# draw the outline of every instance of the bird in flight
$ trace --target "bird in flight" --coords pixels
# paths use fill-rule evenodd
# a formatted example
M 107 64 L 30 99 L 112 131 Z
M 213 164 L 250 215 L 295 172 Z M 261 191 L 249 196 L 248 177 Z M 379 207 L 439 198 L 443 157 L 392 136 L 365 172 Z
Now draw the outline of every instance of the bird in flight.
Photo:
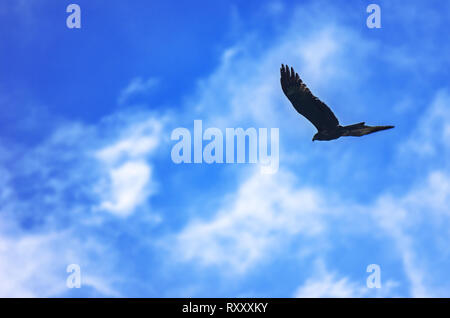
M 291 66 L 291 68 L 282 64 L 280 71 L 281 73 L 281 86 L 284 93 L 297 111 L 306 118 L 316 127 L 318 131 L 314 136 L 312 140 L 333 140 L 343 136 L 358 136 L 358 137 L 379 131 L 394 128 L 394 126 L 368 126 L 363 122 L 356 124 L 345 126 L 341 126 L 337 118 L 328 106 L 313 95 Z

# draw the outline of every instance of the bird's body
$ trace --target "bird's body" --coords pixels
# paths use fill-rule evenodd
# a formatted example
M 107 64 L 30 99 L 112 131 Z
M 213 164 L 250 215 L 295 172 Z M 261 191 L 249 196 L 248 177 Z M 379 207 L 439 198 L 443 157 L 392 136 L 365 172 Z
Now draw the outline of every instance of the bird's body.
M 379 131 L 394 128 L 394 126 L 368 126 L 363 122 L 356 124 L 345 126 L 341 126 L 337 118 L 328 106 L 313 95 L 300 78 L 298 74 L 294 72 L 293 67 L 290 71 L 288 66 L 281 65 L 281 85 L 284 93 L 298 112 L 305 117 L 317 128 L 318 132 L 314 135 L 313 140 L 333 140 L 343 136 L 361 136 L 373 133 Z

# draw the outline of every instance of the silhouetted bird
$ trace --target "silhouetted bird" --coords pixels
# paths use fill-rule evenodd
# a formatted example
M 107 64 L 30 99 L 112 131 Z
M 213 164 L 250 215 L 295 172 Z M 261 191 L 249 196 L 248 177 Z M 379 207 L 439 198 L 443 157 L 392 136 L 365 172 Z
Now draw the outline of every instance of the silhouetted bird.
M 305 84 L 302 81 L 297 73 L 295 73 L 293 67 L 289 71 L 289 67 L 282 64 L 281 69 L 281 85 L 284 93 L 298 112 L 305 117 L 316 127 L 318 131 L 314 136 L 312 140 L 331 140 L 336 139 L 342 136 L 361 136 L 373 133 L 379 131 L 394 128 L 394 126 L 368 126 L 363 122 L 356 124 L 345 126 L 339 125 L 339 121 L 329 107 L 312 94 Z

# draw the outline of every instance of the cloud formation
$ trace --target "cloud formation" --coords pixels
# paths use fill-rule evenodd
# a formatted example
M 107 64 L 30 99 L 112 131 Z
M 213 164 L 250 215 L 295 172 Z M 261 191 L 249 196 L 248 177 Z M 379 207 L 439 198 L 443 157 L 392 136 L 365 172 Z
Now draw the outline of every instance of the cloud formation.
M 445 69 L 446 54 L 439 54 L 426 39 L 424 47 L 399 46 L 394 37 L 428 31 L 432 26 L 411 24 L 402 7 L 397 9 L 398 24 L 412 27 L 388 38 L 366 33 L 355 28 L 361 17 L 352 10 L 344 11 L 341 5 L 315 1 L 286 12 L 287 6 L 281 2 L 264 7 L 264 21 L 255 21 L 256 25 L 266 24 L 268 11 L 278 27 L 269 35 L 263 32 L 242 32 L 217 55 L 218 64 L 199 80 L 194 90 L 179 98 L 181 105 L 174 106 L 165 113 L 138 109 L 108 114 L 97 120 L 58 119 L 54 130 L 36 145 L 17 144 L 0 147 L 0 295 L 9 296 L 174 296 L 247 295 L 315 297 L 412 296 L 448 296 L 449 281 L 445 279 L 450 257 L 449 240 L 450 168 L 447 163 L 449 132 L 447 110 L 450 98 L 441 77 L 437 88 L 435 77 L 440 68 Z M 170 160 L 170 134 L 172 127 L 186 126 L 199 117 L 209 127 L 280 127 L 280 171 L 274 175 L 261 175 L 255 167 L 230 165 L 213 166 L 175 165 Z M 278 70 L 281 63 L 293 63 L 312 91 L 334 107 L 342 123 L 371 119 L 378 121 L 388 119 L 400 124 L 391 135 L 313 145 L 309 141 L 314 129 L 291 108 L 280 91 Z M 158 88 L 155 78 L 136 77 L 116 95 L 121 106 L 128 106 Z M 66 265 L 80 263 L 84 285 L 79 294 L 65 287 Z M 384 283 L 381 292 L 365 288 L 366 265 L 379 262 Z M 427 85 L 413 74 L 424 70 L 424 65 L 431 65 L 425 72 Z M 403 102 L 409 104 L 396 112 L 390 108 Z M 412 76 L 398 77 L 405 70 L 415 69 Z M 446 25 L 446 20 L 435 19 L 432 24 Z M 435 16 L 435 8 L 425 10 Z M 423 106 L 419 111 L 413 100 Z M 417 48 L 420 54 L 411 56 Z

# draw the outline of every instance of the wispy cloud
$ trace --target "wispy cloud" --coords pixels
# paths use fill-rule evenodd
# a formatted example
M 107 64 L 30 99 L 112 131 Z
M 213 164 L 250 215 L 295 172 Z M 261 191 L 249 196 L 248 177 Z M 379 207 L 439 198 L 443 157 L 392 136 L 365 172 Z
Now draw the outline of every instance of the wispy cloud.
M 107 250 L 108 234 L 97 232 L 100 224 L 107 230 L 108 216 L 119 217 L 129 216 L 136 211 L 137 207 L 154 193 L 150 157 L 160 141 L 160 133 L 164 119 L 146 112 L 138 116 L 119 113 L 106 118 L 95 126 L 77 122 L 66 122 L 39 145 L 26 150 L 24 156 L 10 155 L 20 159 L 12 163 L 7 158 L 0 158 L 3 167 L 0 171 L 0 208 L 3 216 L 0 231 L 0 279 L 2 283 L 0 294 L 6 297 L 44 297 L 71 295 L 72 291 L 66 285 L 66 266 L 73 263 L 80 265 L 84 295 L 99 296 L 118 296 L 122 294 L 114 286 L 122 279 L 117 277 L 117 250 Z M 6 165 L 13 165 L 14 170 L 7 171 Z M 155 219 L 142 221 L 152 222 L 158 219 L 155 214 Z M 96 213 L 100 209 L 104 213 Z
M 161 138 L 162 123 L 154 118 L 150 118 L 141 122 L 135 123 L 124 133 L 122 138 L 110 145 L 108 145 L 97 151 L 95 156 L 99 159 L 106 171 L 107 177 L 102 179 L 98 184 L 96 190 L 102 198 L 99 209 L 109 211 L 117 215 L 127 216 L 134 211 L 135 207 L 144 201 L 154 191 L 151 179 L 152 175 L 152 168 L 147 159 L 157 147 Z
M 307 279 L 294 293 L 294 297 L 303 298 L 339 298 L 362 297 L 367 294 L 368 290 L 360 283 L 353 282 L 347 277 L 340 277 L 334 272 L 332 272 L 325 267 L 323 261 L 316 261 L 315 265 L 316 267 L 316 271 L 315 276 Z
M 85 288 L 90 286 L 95 292 L 91 295 L 114 296 L 120 296 L 119 292 L 112 286 L 113 280 L 100 269 L 99 264 L 105 270 L 112 258 L 106 255 L 107 251 L 96 242 L 89 240 L 83 242 L 75 231 L 57 231 L 47 234 L 28 234 L 17 232 L 13 234 L 10 229 L 7 233 L 0 232 L 0 279 L 2 283 L 0 287 L 0 297 L 51 297 L 68 294 L 71 290 L 66 285 L 66 268 L 69 264 L 76 263 L 81 265 L 81 271 L 82 283 Z M 90 257 L 89 253 L 102 253 L 103 256 L 95 257 Z
M 119 96 L 118 102 L 119 104 L 123 104 L 129 100 L 133 96 L 146 93 L 157 85 L 158 81 L 156 78 L 154 78 L 144 79 L 140 77 L 136 77 L 129 83 L 127 87 L 122 90 Z
M 228 196 L 230 200 L 220 207 L 211 220 L 194 220 L 183 229 L 174 239 L 173 252 L 178 259 L 195 261 L 203 265 L 216 265 L 242 274 L 260 261 L 272 254 L 285 240 L 294 235 L 316 236 L 324 230 L 323 224 L 320 220 L 323 207 L 318 195 L 313 189 L 305 188 L 294 188 L 292 176 L 280 171 L 275 177 L 270 177 L 256 173 L 242 184 L 236 193 Z
M 402 147 L 399 151 L 408 151 L 413 152 L 421 156 L 435 156 L 439 153 L 447 152 L 450 147 L 450 96 L 447 90 L 441 89 L 436 93 L 431 102 L 426 108 L 421 110 L 419 116 L 419 120 L 409 139 Z

